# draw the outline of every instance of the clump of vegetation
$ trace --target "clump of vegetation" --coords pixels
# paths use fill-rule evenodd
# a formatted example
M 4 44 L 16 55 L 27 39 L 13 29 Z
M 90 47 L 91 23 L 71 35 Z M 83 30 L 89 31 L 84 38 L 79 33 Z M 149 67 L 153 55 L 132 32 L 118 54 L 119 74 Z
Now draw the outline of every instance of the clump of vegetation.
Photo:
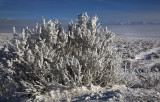
M 112 39 L 114 36 L 114 34 L 106 29 L 108 28 L 102 29 L 100 25 L 101 24 L 97 24 L 98 17 L 96 16 L 90 19 L 86 13 L 78 15 L 78 22 L 74 23 L 73 21 L 69 22 L 68 31 L 65 31 L 59 23 L 58 20 L 50 20 L 46 23 L 45 18 L 42 19 L 43 23 L 42 25 L 37 25 L 35 29 L 31 29 L 27 28 L 23 30 L 21 34 L 17 34 L 14 27 L 14 38 L 9 45 L 5 46 L 0 52 L 1 69 L 2 75 L 0 73 L 1 79 L 7 79 L 9 83 L 2 83 L 4 91 L 0 94 L 5 94 L 11 90 L 4 89 L 8 87 L 13 84 L 14 90 L 11 91 L 21 91 L 28 95 L 39 94 L 45 93 L 48 89 L 48 83 L 57 83 L 69 87 L 87 86 L 94 85 L 106 86 L 118 82 L 119 75 L 115 72 L 119 66 L 120 60 L 117 59 L 118 56 L 112 45 Z

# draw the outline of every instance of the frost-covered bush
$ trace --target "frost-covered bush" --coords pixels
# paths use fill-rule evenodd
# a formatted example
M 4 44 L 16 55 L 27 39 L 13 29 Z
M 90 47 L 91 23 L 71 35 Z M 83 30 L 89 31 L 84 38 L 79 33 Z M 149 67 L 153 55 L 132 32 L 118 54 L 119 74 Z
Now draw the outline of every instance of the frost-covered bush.
M 145 69 L 144 72 L 146 73 L 140 73 L 139 71 L 138 75 L 140 80 L 141 80 L 141 84 L 143 87 L 144 88 L 148 88 L 146 89 L 153 88 L 160 88 L 160 73 L 152 70 L 153 69 L 149 67 Z
M 48 83 L 55 82 L 63 85 L 68 87 L 85 86 L 90 86 L 91 84 L 96 85 L 104 86 L 109 85 L 116 82 L 119 75 L 115 73 L 115 69 L 119 67 L 119 61 L 121 60 L 116 60 L 118 56 L 112 45 L 112 39 L 114 34 L 107 30 L 107 26 L 105 29 L 101 29 L 100 23 L 97 25 L 98 16 L 95 16 L 90 19 L 86 13 L 78 15 L 78 22 L 74 23 L 73 21 L 69 22 L 68 29 L 66 33 L 57 20 L 54 21 L 50 20 L 46 23 L 45 18 L 42 19 L 43 23 L 42 25 L 37 25 L 35 29 L 31 29 L 27 28 L 23 30 L 21 34 L 17 34 L 15 28 L 13 30 L 14 34 L 14 38 L 9 45 L 5 46 L 1 51 L 1 55 L 0 60 L 3 64 L 3 68 L 0 69 L 5 73 L 5 75 L 12 79 L 16 83 L 17 89 L 29 94 L 34 93 L 42 93 L 48 90 L 47 87 Z

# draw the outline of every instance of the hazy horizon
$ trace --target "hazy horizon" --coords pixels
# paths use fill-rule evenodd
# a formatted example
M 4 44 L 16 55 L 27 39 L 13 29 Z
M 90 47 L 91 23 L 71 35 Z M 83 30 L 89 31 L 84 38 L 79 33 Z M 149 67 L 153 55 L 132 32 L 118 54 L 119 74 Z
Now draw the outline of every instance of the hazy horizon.
M 103 29 L 106 25 L 107 26 L 109 30 L 110 30 L 116 34 L 121 34 L 129 36 L 140 37 L 145 37 L 160 38 L 160 24 L 149 24 L 135 23 L 131 24 L 123 23 L 125 24 L 118 23 L 112 24 L 101 22 L 100 22 Z M 22 29 L 26 27 L 27 25 L 30 28 L 35 28 L 36 23 L 42 24 L 41 23 L 43 22 L 40 20 L 24 20 L 20 19 L 22 20 L 14 19 L 8 19 L 2 20 L 1 18 L 0 23 L 0 33 L 12 33 L 12 27 L 14 26 L 16 29 L 17 33 L 21 33 Z M 67 31 L 67 27 L 68 23 L 69 20 L 59 20 L 59 21 L 65 29 L 65 31 Z

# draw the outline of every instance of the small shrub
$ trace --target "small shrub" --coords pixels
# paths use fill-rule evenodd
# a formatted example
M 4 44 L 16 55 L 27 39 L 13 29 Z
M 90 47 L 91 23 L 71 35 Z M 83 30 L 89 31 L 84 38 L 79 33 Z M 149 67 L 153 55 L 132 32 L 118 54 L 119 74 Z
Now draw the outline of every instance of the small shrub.
M 14 27 L 14 38 L 9 45 L 5 46 L 1 51 L 1 56 L 0 60 L 4 67 L 0 69 L 15 82 L 18 87 L 17 90 L 21 90 L 28 94 L 40 94 L 44 93 L 48 90 L 47 87 L 48 83 L 56 82 L 65 86 L 69 87 L 86 86 L 90 86 L 91 84 L 96 85 L 105 86 L 110 84 L 115 83 L 119 76 L 115 73 L 115 69 L 119 67 L 119 63 L 120 61 L 116 52 L 113 48 L 112 43 L 112 39 L 114 35 L 113 33 L 107 30 L 107 28 L 103 29 L 102 33 L 100 24 L 97 25 L 98 16 L 94 16 L 93 18 L 89 19 L 87 13 L 82 14 L 78 15 L 78 23 L 70 22 L 68 26 L 68 30 L 66 33 L 57 20 L 54 21 L 50 20 L 46 23 L 45 18 L 42 19 L 43 23 L 41 26 L 37 24 L 36 29 L 32 30 L 28 28 L 24 29 L 21 34 L 17 34 Z

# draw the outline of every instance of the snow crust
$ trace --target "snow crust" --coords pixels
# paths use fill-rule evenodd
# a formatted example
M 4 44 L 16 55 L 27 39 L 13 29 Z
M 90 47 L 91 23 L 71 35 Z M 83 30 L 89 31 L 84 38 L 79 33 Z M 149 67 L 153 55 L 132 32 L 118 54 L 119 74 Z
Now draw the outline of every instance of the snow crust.
M 136 60 L 141 59 L 145 59 L 149 54 L 156 53 L 160 51 L 160 47 L 156 48 L 155 48 L 148 50 L 150 51 L 140 53 L 139 55 L 136 55 L 135 59 L 138 59 Z

